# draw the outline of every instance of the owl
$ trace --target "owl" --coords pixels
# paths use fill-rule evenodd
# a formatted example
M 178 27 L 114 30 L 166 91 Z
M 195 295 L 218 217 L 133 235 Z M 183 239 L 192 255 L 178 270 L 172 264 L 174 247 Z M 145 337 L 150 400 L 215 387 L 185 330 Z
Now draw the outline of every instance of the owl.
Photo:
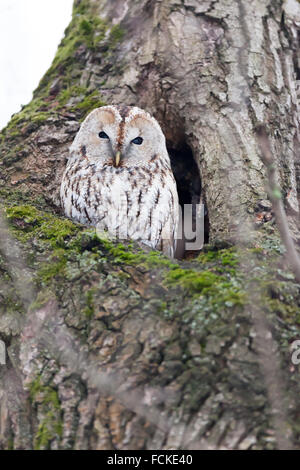
M 105 106 L 92 111 L 82 124 L 70 148 L 70 156 L 62 180 L 60 193 L 62 207 L 66 216 L 81 223 L 94 226 L 101 232 L 107 232 L 109 236 L 119 239 L 137 240 L 155 249 L 161 250 L 170 257 L 174 257 L 179 221 L 179 207 L 176 183 L 172 171 L 164 135 L 158 122 L 149 114 L 138 107 L 116 106 Z

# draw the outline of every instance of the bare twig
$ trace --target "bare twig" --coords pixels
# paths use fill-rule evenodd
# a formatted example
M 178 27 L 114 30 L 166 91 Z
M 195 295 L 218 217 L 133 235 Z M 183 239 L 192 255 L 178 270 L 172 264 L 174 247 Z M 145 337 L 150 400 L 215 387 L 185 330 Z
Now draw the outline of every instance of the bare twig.
M 3 215 L 0 208 L 0 250 L 8 266 L 12 278 L 14 282 L 19 296 L 26 310 L 32 301 L 35 299 L 36 295 L 33 279 L 25 261 L 23 254 L 17 242 L 11 237 Z
M 258 140 L 261 151 L 261 156 L 267 170 L 269 189 L 269 196 L 272 203 L 272 206 L 279 232 L 283 243 L 286 249 L 286 254 L 289 262 L 294 272 L 297 281 L 300 282 L 300 258 L 297 251 L 289 229 L 287 216 L 283 204 L 282 196 L 280 188 L 278 187 L 276 175 L 276 167 L 274 158 L 271 149 L 270 143 L 265 126 L 261 126 L 258 131 Z

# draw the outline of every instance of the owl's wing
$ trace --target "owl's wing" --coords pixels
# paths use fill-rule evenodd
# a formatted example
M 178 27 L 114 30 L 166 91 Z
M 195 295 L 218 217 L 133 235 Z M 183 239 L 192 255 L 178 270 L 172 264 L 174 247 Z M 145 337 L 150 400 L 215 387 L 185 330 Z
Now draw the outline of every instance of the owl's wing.
M 180 217 L 178 195 L 177 191 L 176 182 L 172 176 L 172 184 L 169 185 L 170 196 L 169 203 L 168 214 L 166 219 L 162 228 L 161 237 L 161 249 L 165 255 L 166 255 L 174 259 L 178 237 L 179 223 Z
M 167 256 L 171 258 L 174 258 L 176 248 L 174 242 L 174 240 L 162 239 L 161 242 L 161 249 L 163 253 Z

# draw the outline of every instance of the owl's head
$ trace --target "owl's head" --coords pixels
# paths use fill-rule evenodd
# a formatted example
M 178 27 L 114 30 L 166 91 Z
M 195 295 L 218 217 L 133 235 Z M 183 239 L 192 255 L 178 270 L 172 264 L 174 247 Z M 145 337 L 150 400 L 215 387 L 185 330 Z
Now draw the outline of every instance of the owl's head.
M 166 147 L 166 143 L 164 135 L 157 121 L 148 113 L 138 107 L 116 106 L 106 106 L 94 110 L 89 114 L 81 126 L 70 149 L 72 159 L 78 156 L 86 157 L 94 163 L 123 167 L 142 166 L 154 160 L 157 155 L 168 163 L 169 159 Z

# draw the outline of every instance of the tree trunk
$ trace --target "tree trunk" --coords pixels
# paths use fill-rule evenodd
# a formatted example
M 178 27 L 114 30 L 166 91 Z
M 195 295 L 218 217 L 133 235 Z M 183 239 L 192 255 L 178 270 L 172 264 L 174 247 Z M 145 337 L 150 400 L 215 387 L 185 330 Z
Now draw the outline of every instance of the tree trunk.
M 52 65 L 35 92 L 32 102 L 13 118 L 2 134 L 0 170 L 2 205 L 6 207 L 6 219 L 1 222 L 0 256 L 1 296 L 0 337 L 7 347 L 7 365 L 0 366 L 0 448 L 152 449 L 157 448 L 290 448 L 299 444 L 299 374 L 290 357 L 289 344 L 299 333 L 299 287 L 281 256 L 283 250 L 272 220 L 272 207 L 267 194 L 266 175 L 256 137 L 258 127 L 266 125 L 278 169 L 278 178 L 293 234 L 298 238 L 299 196 L 299 112 L 297 95 L 300 6 L 295 0 L 201 0 L 114 0 L 75 0 L 73 18 Z M 210 243 L 196 259 L 177 263 L 139 247 L 97 238 L 92 231 L 72 223 L 59 216 L 59 187 L 69 148 L 83 118 L 94 108 L 106 104 L 138 105 L 156 116 L 166 136 L 181 203 L 205 201 L 207 209 L 206 237 Z

